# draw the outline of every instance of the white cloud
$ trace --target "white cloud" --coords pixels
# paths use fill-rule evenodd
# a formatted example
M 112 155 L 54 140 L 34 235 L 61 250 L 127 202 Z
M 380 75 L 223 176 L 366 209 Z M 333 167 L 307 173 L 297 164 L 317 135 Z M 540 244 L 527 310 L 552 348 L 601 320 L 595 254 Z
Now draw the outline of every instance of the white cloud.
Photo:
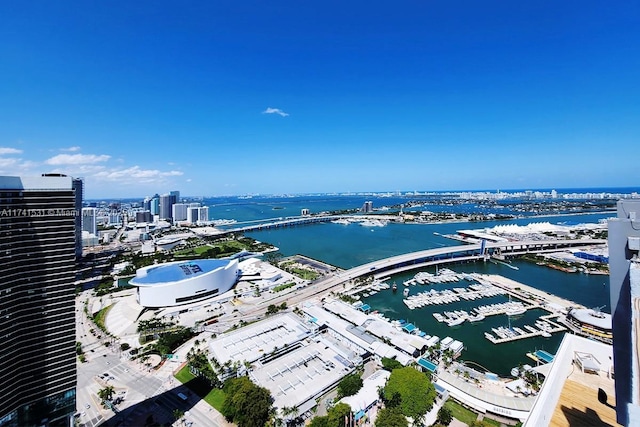
M 64 148 L 60 149 L 60 151 L 75 152 L 79 151 L 82 148 L 78 146 L 71 146 L 73 147 Z
M 13 154 L 20 154 L 23 152 L 22 150 L 9 147 L 0 147 L 0 155 Z
M 107 155 L 79 154 L 75 154 L 71 155 L 67 154 L 60 154 L 46 160 L 45 163 L 49 165 L 70 165 L 93 164 L 103 162 L 109 160 L 111 156 Z
M 278 108 L 274 108 L 268 107 L 267 109 L 262 112 L 262 114 L 277 114 L 283 117 L 286 117 L 290 115 Z
M 9 169 L 10 169 L 18 164 L 19 160 L 20 159 L 10 158 L 0 158 L 0 170 Z
M 174 170 L 168 171 L 162 171 L 154 169 L 142 169 L 138 165 L 124 169 L 103 170 L 97 173 L 94 176 L 103 180 L 115 182 L 149 183 L 154 182 L 161 182 L 166 178 L 174 176 L 179 176 L 183 175 L 183 172 Z
M 38 171 L 33 171 L 38 165 L 38 163 L 26 160 L 20 158 L 10 157 L 0 157 L 0 174 L 10 176 L 21 176 L 37 174 L 39 175 L 41 173 Z

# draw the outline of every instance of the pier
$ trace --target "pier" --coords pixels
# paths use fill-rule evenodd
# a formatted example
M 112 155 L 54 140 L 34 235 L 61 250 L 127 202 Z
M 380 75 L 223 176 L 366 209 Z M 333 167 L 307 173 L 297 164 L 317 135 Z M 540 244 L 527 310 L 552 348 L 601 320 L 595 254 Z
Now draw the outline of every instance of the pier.
M 538 336 L 549 337 L 554 333 L 567 330 L 568 329 L 552 320 L 558 318 L 559 314 L 550 314 L 548 315 L 542 316 L 535 322 L 536 328 L 530 325 L 523 325 L 524 329 L 517 327 L 504 327 L 492 328 L 493 334 L 485 332 L 484 337 L 494 344 L 499 344 Z

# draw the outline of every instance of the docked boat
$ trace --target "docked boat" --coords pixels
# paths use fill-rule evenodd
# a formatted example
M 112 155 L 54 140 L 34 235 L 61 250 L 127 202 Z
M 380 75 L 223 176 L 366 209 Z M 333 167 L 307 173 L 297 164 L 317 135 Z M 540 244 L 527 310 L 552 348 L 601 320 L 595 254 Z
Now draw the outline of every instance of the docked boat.
M 450 327 L 459 325 L 465 322 L 466 320 L 466 318 L 462 317 L 458 317 L 458 318 L 448 321 L 447 324 Z
M 405 288 L 403 292 L 403 294 L 406 298 L 408 296 L 410 291 L 409 288 Z
M 509 316 L 515 316 L 524 314 L 528 310 L 524 307 L 511 307 L 505 311 L 505 315 L 506 314 Z
M 392 285 L 392 290 L 394 291 L 398 290 L 396 289 L 398 288 L 396 283 L 394 281 Z
M 477 322 L 481 321 L 485 319 L 485 317 L 483 314 L 479 314 L 477 315 L 468 317 L 469 322 Z

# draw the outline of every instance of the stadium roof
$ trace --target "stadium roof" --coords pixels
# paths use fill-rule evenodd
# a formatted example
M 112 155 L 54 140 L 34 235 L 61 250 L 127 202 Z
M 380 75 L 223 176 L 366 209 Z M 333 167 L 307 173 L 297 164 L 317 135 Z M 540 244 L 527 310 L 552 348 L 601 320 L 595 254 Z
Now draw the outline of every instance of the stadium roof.
M 204 260 L 196 260 L 168 263 L 146 268 L 146 274 L 138 275 L 130 281 L 132 285 L 145 285 L 162 284 L 170 282 L 175 282 L 200 276 L 219 268 L 223 268 L 229 264 L 230 260 L 209 259 Z

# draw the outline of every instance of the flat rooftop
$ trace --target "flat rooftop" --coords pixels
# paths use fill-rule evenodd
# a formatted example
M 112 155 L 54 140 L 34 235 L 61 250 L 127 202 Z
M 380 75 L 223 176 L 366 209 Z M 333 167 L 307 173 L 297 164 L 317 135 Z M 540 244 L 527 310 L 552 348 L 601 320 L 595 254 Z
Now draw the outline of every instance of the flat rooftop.
M 347 360 L 326 340 L 320 340 L 316 342 L 312 342 L 259 367 L 251 371 L 251 375 L 257 384 L 270 390 L 274 400 L 274 406 L 279 408 L 288 407 L 299 407 L 337 382 L 343 377 L 354 370 L 355 366 Z M 313 400 L 313 407 L 317 403 Z
M 253 362 L 268 354 L 272 353 L 275 349 L 290 345 L 309 337 L 310 331 L 295 314 L 285 313 L 287 314 L 278 315 L 224 334 L 210 342 L 209 350 L 221 365 L 228 361 L 235 362 Z

